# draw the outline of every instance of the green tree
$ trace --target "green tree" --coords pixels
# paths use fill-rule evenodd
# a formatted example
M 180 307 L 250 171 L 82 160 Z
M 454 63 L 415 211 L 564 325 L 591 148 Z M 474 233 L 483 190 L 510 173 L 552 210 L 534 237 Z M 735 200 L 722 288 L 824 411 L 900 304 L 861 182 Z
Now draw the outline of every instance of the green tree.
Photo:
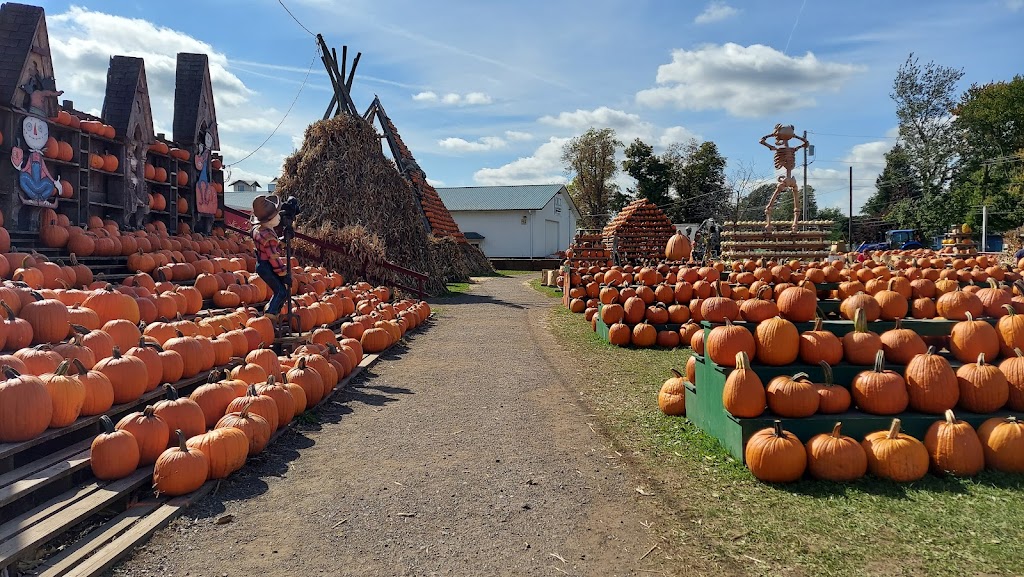
M 953 115 L 958 104 L 957 85 L 963 76 L 963 70 L 938 65 L 932 62 L 922 65 L 912 52 L 898 70 L 891 95 L 896 104 L 900 139 L 906 151 L 908 161 L 920 179 L 923 195 L 941 195 L 952 176 L 954 164 L 961 150 L 962 142 L 959 131 L 953 122 Z
M 740 200 L 740 220 L 764 221 L 764 211 L 776 188 L 777 184 L 768 182 L 757 186 L 745 197 Z M 787 190 L 780 193 L 772 209 L 772 222 L 792 221 L 793 216 L 793 193 Z M 817 219 L 819 211 L 816 201 L 815 192 L 813 186 L 808 185 L 804 192 L 808 195 L 808 214 L 803 216 L 804 219 Z
M 582 213 L 580 223 L 580 228 L 601 228 L 608 222 L 613 203 L 620 198 L 618 187 L 613 181 L 618 169 L 615 156 L 622 143 L 616 139 L 615 131 L 610 128 L 595 129 L 591 127 L 586 133 L 570 140 L 563 146 L 562 157 L 567 172 L 573 175 L 569 192 Z
M 672 165 L 653 153 L 654 148 L 637 138 L 625 150 L 625 159 L 622 164 L 623 170 L 637 181 L 636 188 L 628 191 L 637 198 L 645 198 L 658 206 L 665 206 L 672 200 L 669 193 L 672 182 Z
M 987 205 L 990 211 L 989 230 L 1003 231 L 1018 227 L 1024 220 L 1024 195 L 1012 185 L 1019 161 L 1014 152 L 1024 149 L 1024 76 L 1015 76 L 1011 81 L 972 86 L 964 93 L 956 110 L 957 117 L 954 123 L 964 136 L 964 147 L 952 187 L 963 202 L 964 212 L 961 220 L 978 228 L 981 222 L 981 205 Z
M 731 189 L 727 186 L 725 173 L 726 159 L 720 153 L 715 143 L 710 141 L 699 143 L 692 139 L 689 143 L 672 145 L 662 158 L 673 166 L 672 176 L 673 188 L 676 193 L 676 199 L 666 212 L 671 220 L 676 223 L 699 223 L 711 216 L 722 222 L 733 215 L 734 208 L 731 202 Z
M 829 237 L 829 240 L 836 241 L 845 240 L 848 233 L 848 215 L 844 213 L 841 209 L 834 207 L 819 208 L 815 217 L 818 220 L 832 221 L 833 223 Z
M 876 179 L 876 191 L 865 203 L 861 210 L 862 214 L 881 217 L 887 217 L 894 208 L 896 204 L 903 200 L 912 200 L 921 197 L 921 189 L 919 177 L 911 163 L 905 148 L 898 144 L 885 154 L 886 165 L 883 171 Z

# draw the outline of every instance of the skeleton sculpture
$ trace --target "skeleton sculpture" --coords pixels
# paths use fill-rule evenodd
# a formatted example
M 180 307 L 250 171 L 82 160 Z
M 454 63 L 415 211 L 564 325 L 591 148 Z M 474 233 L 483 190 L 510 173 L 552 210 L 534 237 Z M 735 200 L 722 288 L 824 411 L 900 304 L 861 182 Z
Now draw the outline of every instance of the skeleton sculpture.
M 760 138 L 760 144 L 774 151 L 774 164 L 776 169 L 785 169 L 785 175 L 777 178 L 778 184 L 765 209 L 766 231 L 771 231 L 771 211 L 781 192 L 787 189 L 792 191 L 794 207 L 792 229 L 795 233 L 801 216 L 801 206 L 800 191 L 792 171 L 796 163 L 796 152 L 809 145 L 808 141 L 795 133 L 794 125 L 786 125 L 776 124 L 773 132 Z M 794 138 L 801 142 L 798 146 L 792 147 L 789 143 Z M 766 142 L 768 138 L 775 138 L 774 145 Z

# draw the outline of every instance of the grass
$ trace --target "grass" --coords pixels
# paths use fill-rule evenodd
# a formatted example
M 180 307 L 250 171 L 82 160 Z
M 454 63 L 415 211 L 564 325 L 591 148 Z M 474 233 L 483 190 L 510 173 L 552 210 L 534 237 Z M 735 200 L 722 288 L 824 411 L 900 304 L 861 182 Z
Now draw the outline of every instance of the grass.
M 591 384 L 580 392 L 624 453 L 632 453 L 668 509 L 667 517 L 676 521 L 672 534 L 694 554 L 709 555 L 724 571 L 768 575 L 1015 575 L 1024 574 L 1024 477 L 987 472 L 970 481 L 930 476 L 915 484 L 897 484 L 870 478 L 848 484 L 802 481 L 791 485 L 773 486 L 756 482 L 743 465 L 731 458 L 716 442 L 685 419 L 663 416 L 657 408 L 656 395 L 670 368 L 682 368 L 690 350 L 634 350 L 617 348 L 602 341 L 581 317 L 555 306 L 550 315 L 550 329 L 580 366 L 582 382 Z M 538 290 L 551 296 L 550 289 L 531 283 Z

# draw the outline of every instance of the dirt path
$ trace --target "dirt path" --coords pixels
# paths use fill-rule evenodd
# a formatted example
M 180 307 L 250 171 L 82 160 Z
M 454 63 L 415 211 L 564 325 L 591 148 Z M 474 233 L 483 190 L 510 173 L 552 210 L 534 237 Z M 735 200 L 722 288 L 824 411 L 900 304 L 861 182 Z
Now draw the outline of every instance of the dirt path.
M 636 491 L 643 482 L 596 429 L 571 384 L 560 381 L 573 373 L 572 367 L 556 368 L 557 345 L 544 326 L 553 301 L 524 286 L 527 277 L 486 279 L 465 295 L 441 302 L 441 319 L 425 332 L 415 335 L 408 349 L 387 357 L 321 413 L 321 421 L 287 434 L 266 452 L 113 571 L 116 576 L 243 575 L 634 575 L 681 574 L 702 569 L 701 561 L 679 555 L 662 538 L 665 528 L 656 499 Z M 233 514 L 232 522 L 216 525 L 216 519 Z

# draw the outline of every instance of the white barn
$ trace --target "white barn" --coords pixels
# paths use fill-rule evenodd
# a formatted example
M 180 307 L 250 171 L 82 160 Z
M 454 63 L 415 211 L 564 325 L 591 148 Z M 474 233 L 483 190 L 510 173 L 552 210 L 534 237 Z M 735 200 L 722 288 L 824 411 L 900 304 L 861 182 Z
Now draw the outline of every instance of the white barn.
M 565 250 L 572 241 L 580 214 L 563 184 L 478 187 L 438 188 L 437 192 L 469 242 L 478 246 L 488 258 L 545 258 Z

